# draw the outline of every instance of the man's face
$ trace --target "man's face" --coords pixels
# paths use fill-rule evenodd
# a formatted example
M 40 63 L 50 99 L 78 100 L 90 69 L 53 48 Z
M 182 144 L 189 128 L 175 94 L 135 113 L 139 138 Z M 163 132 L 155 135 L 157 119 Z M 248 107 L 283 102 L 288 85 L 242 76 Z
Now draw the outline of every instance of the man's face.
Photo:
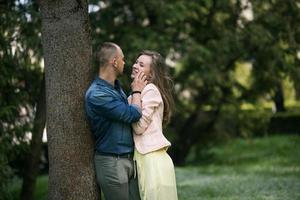
M 122 48 L 118 48 L 116 57 L 115 58 L 115 64 L 114 62 L 118 75 L 123 74 L 125 62 L 124 57 L 124 55 L 121 49 Z

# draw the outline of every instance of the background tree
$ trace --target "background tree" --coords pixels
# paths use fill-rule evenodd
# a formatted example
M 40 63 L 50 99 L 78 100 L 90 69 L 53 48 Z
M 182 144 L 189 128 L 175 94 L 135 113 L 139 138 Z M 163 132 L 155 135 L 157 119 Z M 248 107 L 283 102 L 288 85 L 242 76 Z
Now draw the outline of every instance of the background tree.
M 33 128 L 32 122 L 34 118 L 36 110 L 36 103 L 39 98 L 40 85 L 42 81 L 42 73 L 41 62 L 42 56 L 40 38 L 40 20 L 37 13 L 37 8 L 35 4 L 23 4 L 19 1 L 7 1 L 0 4 L 1 15 L 0 38 L 0 102 L 0 177 L 1 181 L 0 188 L 0 194 L 3 199 L 11 199 L 8 193 L 7 185 L 10 185 L 9 179 L 13 174 L 24 175 L 23 163 L 25 159 L 25 155 L 29 148 L 30 138 L 30 133 Z
M 299 74 L 299 57 L 297 57 L 300 48 L 299 33 L 300 35 L 299 22 L 300 17 L 299 10 L 299 1 L 289 1 L 277 0 L 275 1 L 268 1 L 264 2 L 260 1 L 251 1 L 253 7 L 254 19 L 246 24 L 245 31 L 245 46 L 247 49 L 249 58 L 251 58 L 253 62 L 253 76 L 252 93 L 258 95 L 263 95 L 270 94 L 271 98 L 274 102 L 275 107 L 277 112 L 281 112 L 286 110 L 284 103 L 284 98 L 282 86 L 282 80 L 288 77 L 294 81 L 296 92 L 298 86 L 296 81 Z
M 36 108 L 32 131 L 32 138 L 30 144 L 30 148 L 26 154 L 24 165 L 24 169 L 22 187 L 21 196 L 21 200 L 28 200 L 33 199 L 33 195 L 35 190 L 36 183 L 36 179 L 39 174 L 40 170 L 40 163 L 42 148 L 42 139 L 45 127 L 46 121 L 46 107 L 45 84 L 45 78 L 44 76 L 40 87 L 40 91 Z

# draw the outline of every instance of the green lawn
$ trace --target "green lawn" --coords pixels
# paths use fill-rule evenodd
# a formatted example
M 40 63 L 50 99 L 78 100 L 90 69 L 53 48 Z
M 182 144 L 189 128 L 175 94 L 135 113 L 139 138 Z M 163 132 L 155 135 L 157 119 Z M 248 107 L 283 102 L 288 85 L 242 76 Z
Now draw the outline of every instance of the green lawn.
M 209 162 L 201 163 L 196 166 L 177 167 L 176 171 L 179 199 L 182 200 L 210 200 L 208 199 L 237 200 L 300 200 L 300 136 L 274 136 L 270 137 L 244 140 L 240 139 L 232 141 L 224 145 L 211 148 L 207 152 L 210 156 Z M 41 176 L 38 180 L 37 189 L 35 195 L 36 199 L 47 199 L 47 188 L 48 176 Z M 12 187 L 16 200 L 20 190 L 20 181 L 17 179 Z
M 192 166 L 176 168 L 179 198 L 181 200 L 201 200 L 218 199 L 239 200 L 243 199 L 260 200 L 300 200 L 300 136 L 272 136 L 272 137 L 244 140 L 235 140 L 225 145 L 212 148 L 208 151 L 212 158 L 209 164 L 205 163 L 199 166 Z
M 39 176 L 37 180 L 36 188 L 35 192 L 34 197 L 36 200 L 47 200 L 48 184 L 48 176 L 46 175 L 42 176 Z M 20 179 L 16 179 L 11 187 L 12 194 L 13 196 L 12 200 L 18 200 L 21 198 L 19 198 L 21 190 L 21 185 L 22 183 Z

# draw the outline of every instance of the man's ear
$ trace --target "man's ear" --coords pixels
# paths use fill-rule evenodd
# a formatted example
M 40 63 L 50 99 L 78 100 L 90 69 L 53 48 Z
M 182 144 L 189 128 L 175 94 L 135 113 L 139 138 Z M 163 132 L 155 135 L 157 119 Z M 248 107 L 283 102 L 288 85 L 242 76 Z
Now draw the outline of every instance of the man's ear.
M 117 67 L 117 59 L 115 58 L 113 58 L 113 66 L 116 67 Z

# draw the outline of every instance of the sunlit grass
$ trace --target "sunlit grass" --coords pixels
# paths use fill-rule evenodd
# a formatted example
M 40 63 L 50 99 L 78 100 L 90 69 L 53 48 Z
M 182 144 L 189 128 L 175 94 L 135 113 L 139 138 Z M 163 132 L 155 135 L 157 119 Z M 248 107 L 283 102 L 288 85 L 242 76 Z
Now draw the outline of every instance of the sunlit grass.
M 183 167 L 181 168 L 177 167 L 176 172 L 179 196 L 181 200 L 219 199 L 238 200 L 242 199 L 265 200 L 282 200 L 293 200 L 300 199 L 300 149 L 299 145 L 300 141 L 300 136 L 273 136 L 265 138 L 245 140 L 234 140 L 222 146 L 212 148 L 208 151 L 212 158 L 209 163 L 204 163 L 198 166 Z
M 178 168 L 176 171 L 178 175 L 178 186 L 179 196 L 181 200 L 212 199 L 277 199 L 292 200 L 299 199 L 300 195 L 299 190 L 300 186 L 299 177 L 293 176 L 276 176 L 275 174 L 271 175 L 270 174 L 237 172 L 235 168 L 226 167 L 222 173 L 217 169 L 215 174 L 211 169 L 209 173 L 205 170 L 202 171 L 201 168 Z M 185 178 L 189 176 L 189 180 Z
M 263 101 L 255 104 L 249 103 L 242 103 L 240 109 L 246 111 L 264 110 L 274 114 L 274 102 L 272 101 Z M 293 112 L 291 113 L 298 113 L 299 115 L 300 109 L 300 101 L 298 101 L 293 99 L 289 99 L 285 101 L 285 106 L 288 111 L 287 113 Z

